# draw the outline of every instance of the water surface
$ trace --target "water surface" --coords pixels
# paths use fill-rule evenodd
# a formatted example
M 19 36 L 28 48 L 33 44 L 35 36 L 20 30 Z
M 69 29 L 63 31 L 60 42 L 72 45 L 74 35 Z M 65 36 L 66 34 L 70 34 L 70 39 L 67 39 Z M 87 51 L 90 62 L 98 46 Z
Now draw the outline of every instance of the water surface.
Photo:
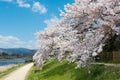
M 0 66 L 3 66 L 11 64 L 16 64 L 25 63 L 26 60 L 24 59 L 10 59 L 8 60 L 0 60 Z

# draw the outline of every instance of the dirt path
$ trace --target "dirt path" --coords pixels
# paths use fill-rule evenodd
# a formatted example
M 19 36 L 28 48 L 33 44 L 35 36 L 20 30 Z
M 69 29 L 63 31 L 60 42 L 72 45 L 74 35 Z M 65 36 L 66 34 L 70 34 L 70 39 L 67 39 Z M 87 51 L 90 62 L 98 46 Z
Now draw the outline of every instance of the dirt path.
M 116 64 L 110 63 L 91 63 L 94 64 L 102 64 L 106 66 L 111 66 L 116 67 L 120 67 L 120 64 Z
M 25 80 L 25 75 L 26 77 L 27 73 L 29 70 L 33 65 L 33 63 L 29 63 L 31 64 L 28 64 L 13 72 L 7 76 L 4 80 Z

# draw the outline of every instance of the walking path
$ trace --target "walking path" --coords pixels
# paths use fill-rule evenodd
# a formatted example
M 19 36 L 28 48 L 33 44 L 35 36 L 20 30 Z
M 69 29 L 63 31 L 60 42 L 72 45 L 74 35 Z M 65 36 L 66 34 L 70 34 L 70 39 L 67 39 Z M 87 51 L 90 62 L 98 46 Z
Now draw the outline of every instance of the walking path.
M 120 64 L 116 64 L 110 63 L 91 63 L 94 64 L 102 64 L 106 66 L 111 66 L 116 67 L 120 67 Z
M 25 80 L 25 75 L 26 77 L 27 73 L 29 70 L 33 65 L 33 63 L 30 63 L 26 65 L 13 72 L 7 76 L 4 80 Z

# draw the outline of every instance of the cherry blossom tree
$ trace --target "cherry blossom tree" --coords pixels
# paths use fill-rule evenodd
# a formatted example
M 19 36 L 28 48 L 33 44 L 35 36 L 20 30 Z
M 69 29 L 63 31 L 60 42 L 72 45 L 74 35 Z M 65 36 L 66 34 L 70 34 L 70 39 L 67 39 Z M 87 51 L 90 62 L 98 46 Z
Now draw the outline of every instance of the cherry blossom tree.
M 106 44 L 106 41 L 110 39 L 115 35 L 118 35 L 119 33 L 120 19 L 120 0 L 74 0 L 76 1 L 72 4 L 69 4 L 65 5 L 65 11 L 61 11 L 61 14 L 62 18 L 59 22 L 47 27 L 43 32 L 40 32 L 36 33 L 37 37 L 38 37 L 39 43 L 40 46 L 38 51 L 33 57 L 37 65 L 41 65 L 48 59 L 55 57 L 59 60 L 66 59 L 70 62 L 74 62 L 77 64 L 77 68 L 79 67 L 88 66 L 97 54 L 98 55 L 101 51 L 102 53 L 103 48 Z
M 78 36 L 77 37 L 77 32 L 75 29 L 74 31 L 72 27 L 67 27 L 69 28 L 65 27 L 56 26 L 52 25 L 54 26 L 50 26 L 46 28 L 43 32 L 37 32 L 36 34 L 39 39 L 40 47 L 39 45 L 40 49 L 37 52 L 33 57 L 33 60 L 35 60 L 35 62 L 37 65 L 37 66 L 41 67 L 38 65 L 42 65 L 46 60 L 51 58 L 54 57 L 58 59 L 59 61 L 66 57 L 70 55 L 70 53 L 72 53 L 74 47 L 73 46 L 77 44 L 75 43 L 79 42 L 79 39 L 77 38 Z

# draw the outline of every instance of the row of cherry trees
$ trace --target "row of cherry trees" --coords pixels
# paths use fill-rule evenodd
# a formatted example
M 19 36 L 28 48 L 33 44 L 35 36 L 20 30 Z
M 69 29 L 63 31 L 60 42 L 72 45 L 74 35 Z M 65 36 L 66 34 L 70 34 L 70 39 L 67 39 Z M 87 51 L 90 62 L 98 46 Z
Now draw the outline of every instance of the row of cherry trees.
M 76 1 L 72 4 L 69 4 L 65 5 L 64 10 L 66 11 L 61 11 L 61 14 L 60 14 L 62 17 L 59 22 L 52 25 L 47 26 L 44 31 L 40 32 L 37 32 L 36 35 L 38 37 L 39 43 L 39 49 L 35 55 L 34 54 L 33 59 L 37 65 L 37 67 L 41 66 L 47 59 L 51 59 L 53 57 L 57 58 L 60 62 L 63 59 L 65 59 L 69 61 L 70 62 L 74 62 L 78 65 L 75 67 L 82 67 L 90 64 L 94 57 L 100 53 L 105 45 L 107 40 L 108 40 L 112 37 L 117 34 L 118 35 L 119 34 L 120 18 L 120 0 L 74 0 Z

